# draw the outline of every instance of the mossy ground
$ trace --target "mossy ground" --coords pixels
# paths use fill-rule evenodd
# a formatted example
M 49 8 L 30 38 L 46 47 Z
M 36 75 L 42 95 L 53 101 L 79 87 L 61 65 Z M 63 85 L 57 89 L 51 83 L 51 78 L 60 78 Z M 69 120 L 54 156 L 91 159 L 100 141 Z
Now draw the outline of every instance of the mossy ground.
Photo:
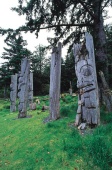
M 34 111 L 28 111 L 28 114 L 33 116 L 31 118 L 17 119 L 16 120 L 18 112 L 10 113 L 10 104 L 9 100 L 0 100 L 0 169 L 3 170 L 94 170 L 111 170 L 112 168 L 112 113 L 105 113 L 104 108 L 102 108 L 101 113 L 101 125 L 93 130 L 92 129 L 92 133 L 88 133 L 85 135 L 81 135 L 79 131 L 74 126 L 74 121 L 77 108 L 77 97 L 73 97 L 66 95 L 62 97 L 60 102 L 61 108 L 60 110 L 61 114 L 61 118 L 56 121 L 47 123 L 43 123 L 43 120 L 49 115 L 48 111 L 42 112 L 41 109 L 43 105 L 49 105 L 48 96 L 39 96 L 40 105 L 37 104 L 37 109 Z

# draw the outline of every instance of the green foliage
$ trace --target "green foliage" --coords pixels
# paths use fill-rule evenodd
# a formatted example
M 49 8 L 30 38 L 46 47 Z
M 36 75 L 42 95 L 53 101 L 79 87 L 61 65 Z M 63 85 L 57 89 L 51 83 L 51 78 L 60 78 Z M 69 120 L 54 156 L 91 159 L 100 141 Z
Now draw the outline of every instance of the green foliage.
M 63 96 L 61 99 L 61 105 L 60 112 L 61 116 L 68 117 L 74 116 L 74 115 L 76 112 L 76 108 L 77 104 L 76 103 L 75 98 L 69 95 L 65 95 L 67 96 Z
M 38 46 L 37 46 L 31 57 L 31 68 L 33 72 L 34 84 L 34 95 L 44 95 L 49 93 L 49 87 L 50 71 L 50 59 L 48 58 L 47 60 L 46 55 L 45 47 L 41 45 L 40 45 Z
M 106 78 L 109 74 L 105 72 L 109 69 L 108 68 L 112 71 L 112 70 L 108 64 L 106 44 L 106 37 L 104 29 L 103 20 L 105 19 L 104 16 L 106 16 L 106 7 L 110 6 L 111 5 L 112 6 L 111 0 L 105 1 L 107 0 L 85 0 L 87 1 L 82 0 L 78 1 L 70 0 L 66 0 L 66 4 L 64 0 L 52 0 L 44 1 L 30 0 L 26 2 L 25 0 L 21 0 L 23 1 L 19 1 L 19 3 L 18 7 L 13 8 L 12 10 L 16 11 L 19 15 L 26 15 L 26 23 L 21 28 L 20 26 L 19 30 L 34 32 L 38 38 L 38 34 L 42 28 L 43 29 L 53 30 L 55 34 L 55 38 L 49 37 L 48 39 L 49 43 L 49 47 L 53 46 L 55 47 L 57 43 L 61 40 L 63 45 L 68 45 L 68 52 L 69 54 L 72 50 L 74 42 L 75 43 L 79 43 L 84 37 L 85 32 L 88 32 L 92 34 L 94 40 L 95 50 L 96 61 L 97 71 L 98 73 L 101 69 L 104 73 Z M 63 69 L 62 73 L 64 76 L 62 80 L 62 86 L 61 86 L 66 92 L 69 85 L 69 81 L 72 81 L 73 86 L 76 88 L 76 81 L 75 77 L 71 79 L 71 76 L 73 72 L 68 73 L 67 78 L 66 80 L 66 74 L 64 66 L 63 65 Z M 3 34 L 3 31 L 1 31 L 1 34 Z
M 109 113 L 108 114 L 105 108 L 105 106 L 102 106 L 101 111 L 101 117 L 102 121 L 104 124 L 111 123 L 112 121 L 112 113 L 111 112 Z
M 72 52 L 66 56 L 65 60 L 62 59 L 61 75 L 61 92 L 69 92 L 70 85 L 70 81 L 72 86 L 73 91 L 76 91 L 77 89 L 76 84 L 77 80 L 76 82 L 75 67 L 75 63 L 73 54 Z
M 19 4 L 17 8 L 16 7 L 11 10 L 17 11 L 16 12 L 20 15 L 26 15 L 26 22 L 24 26 L 20 28 L 26 31 L 30 30 L 32 32 L 36 31 L 36 35 L 38 36 L 39 31 L 43 28 L 45 29 L 54 30 L 55 34 L 55 38 L 49 38 L 49 42 L 52 44 L 56 44 L 59 40 L 59 39 L 63 38 L 63 45 L 70 44 L 69 49 L 71 49 L 74 42 L 78 42 L 83 35 L 84 31 L 86 30 L 94 32 L 95 31 L 93 25 L 97 24 L 100 20 L 100 18 L 102 14 L 102 12 L 104 12 L 105 7 L 111 4 L 111 0 L 107 2 L 105 0 L 101 1 L 100 0 L 94 1 L 95 0 L 79 1 L 67 0 L 65 4 L 65 0 L 59 0 L 55 1 L 55 0 L 44 1 L 30 0 L 25 3 L 23 2 L 26 0 L 21 0 L 23 1 L 19 1 Z M 98 10 L 101 9 L 100 11 Z M 95 21 L 97 20 L 98 22 Z M 87 29 L 84 28 L 86 27 Z
M 111 75 L 112 71 L 112 47 L 111 49 L 112 45 L 112 26 L 111 25 L 107 25 L 109 26 L 106 26 L 105 31 L 106 29 L 106 36 L 107 40 L 106 44 L 108 57 L 108 73 L 109 71 L 108 75 L 109 85 L 112 89 L 112 82 L 111 84 L 112 77 L 112 73 Z
M 5 51 L 3 52 L 2 57 L 2 58 L 6 60 L 5 65 L 7 65 L 9 68 L 9 72 L 11 72 L 11 74 L 19 73 L 17 72 L 20 71 L 21 61 L 21 59 L 25 57 L 29 57 L 31 54 L 31 52 L 27 49 L 25 47 L 27 44 L 26 40 L 23 40 L 23 38 L 20 33 L 8 33 L 7 38 L 6 36 L 5 42 L 8 48 L 4 48 Z
M 9 87 L 11 80 L 10 81 L 11 73 L 11 72 L 8 65 L 3 64 L 0 68 L 0 86 L 1 84 L 0 96 L 1 98 L 5 97 L 3 98 L 9 97 Z
M 29 57 L 31 54 L 31 52 L 27 49 L 24 47 L 28 44 L 27 43 L 20 34 L 21 33 L 18 33 L 14 32 L 16 33 L 11 32 L 11 33 L 9 32 L 5 40 L 5 42 L 7 46 L 7 48 L 4 48 L 4 51 L 1 58 L 5 59 L 4 60 L 4 62 L 0 67 L 0 79 L 1 87 L 4 88 L 4 97 L 9 97 L 9 93 L 5 95 L 6 91 L 8 91 L 11 80 L 10 81 L 11 75 L 12 75 L 19 72 L 20 71 L 21 63 L 22 58 L 27 57 Z M 3 96 L 3 94 L 0 95 Z
M 69 106 L 63 106 L 60 111 L 61 116 L 65 116 L 65 117 L 70 115 L 70 110 Z

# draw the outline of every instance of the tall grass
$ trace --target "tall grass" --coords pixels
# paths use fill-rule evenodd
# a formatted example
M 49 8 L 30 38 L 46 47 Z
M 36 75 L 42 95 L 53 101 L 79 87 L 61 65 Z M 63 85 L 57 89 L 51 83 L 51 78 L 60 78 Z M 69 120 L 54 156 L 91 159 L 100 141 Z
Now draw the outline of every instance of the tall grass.
M 104 137 L 100 136 L 95 136 L 91 138 L 90 139 L 88 142 L 87 150 L 90 156 L 93 160 L 93 163 L 101 168 L 101 170 L 109 170 L 111 168 L 112 164 L 112 153 L 111 151 L 112 147 L 111 147 L 109 142 L 107 140 L 106 141 Z

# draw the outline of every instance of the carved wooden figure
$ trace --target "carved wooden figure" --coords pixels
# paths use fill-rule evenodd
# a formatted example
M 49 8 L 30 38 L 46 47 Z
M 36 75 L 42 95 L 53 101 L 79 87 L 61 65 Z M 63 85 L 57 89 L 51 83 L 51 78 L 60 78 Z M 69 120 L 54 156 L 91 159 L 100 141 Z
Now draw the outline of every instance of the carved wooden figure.
M 29 99 L 29 104 L 33 103 L 33 74 L 34 73 L 30 72 L 29 79 L 29 96 L 28 101 Z
M 13 75 L 11 77 L 10 92 L 10 101 L 11 103 L 10 108 L 10 112 L 15 112 L 16 110 L 16 104 L 17 90 L 17 74 Z
M 77 87 L 79 88 L 78 107 L 75 125 L 77 126 L 81 123 L 86 122 L 84 123 L 98 125 L 100 122 L 100 117 L 99 104 L 98 89 L 96 73 L 95 62 L 94 50 L 93 39 L 91 35 L 87 33 L 85 35 L 86 39 L 86 43 L 83 43 L 83 45 L 79 44 L 75 44 L 73 49 L 75 60 L 75 68 L 77 79 Z M 81 117 L 81 121 L 80 119 Z
M 50 111 L 50 118 L 51 120 L 55 120 L 59 118 L 60 116 L 60 102 L 59 104 L 60 96 L 60 85 L 61 69 L 61 50 L 62 46 L 61 48 L 61 43 L 58 43 L 58 47 L 55 47 L 53 50 L 51 59 L 51 63 L 50 78 L 50 109 L 49 107 Z
M 25 59 L 22 59 L 21 66 L 21 71 L 19 77 L 18 91 L 20 92 L 18 92 L 19 102 L 18 109 L 19 111 L 18 118 L 23 118 L 27 116 L 27 107 L 28 103 L 29 87 L 29 79 L 30 67 L 30 63 L 28 59 L 27 58 L 23 58 Z

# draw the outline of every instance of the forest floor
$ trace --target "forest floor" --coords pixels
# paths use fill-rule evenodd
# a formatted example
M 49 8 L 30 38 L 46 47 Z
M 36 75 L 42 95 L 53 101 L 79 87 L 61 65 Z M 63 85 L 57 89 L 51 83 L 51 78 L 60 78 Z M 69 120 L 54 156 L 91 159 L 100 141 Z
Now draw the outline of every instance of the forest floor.
M 93 129 L 87 131 L 91 133 L 85 133 L 84 135 L 74 126 L 74 122 L 77 108 L 77 97 L 73 97 L 69 95 L 63 95 L 60 101 L 60 108 L 61 118 L 55 121 L 44 123 L 44 120 L 49 114 L 48 110 L 42 113 L 42 105 L 49 105 L 48 96 L 37 96 L 40 101 L 40 105 L 37 104 L 36 110 L 32 111 L 28 110 L 28 115 L 32 115 L 32 118 L 17 119 L 18 111 L 14 113 L 10 113 L 10 104 L 9 100 L 0 100 L 0 169 L 3 170 L 111 170 L 112 168 L 112 113 L 105 113 L 105 106 L 101 110 L 101 125 Z M 35 96 L 35 101 L 37 98 Z

